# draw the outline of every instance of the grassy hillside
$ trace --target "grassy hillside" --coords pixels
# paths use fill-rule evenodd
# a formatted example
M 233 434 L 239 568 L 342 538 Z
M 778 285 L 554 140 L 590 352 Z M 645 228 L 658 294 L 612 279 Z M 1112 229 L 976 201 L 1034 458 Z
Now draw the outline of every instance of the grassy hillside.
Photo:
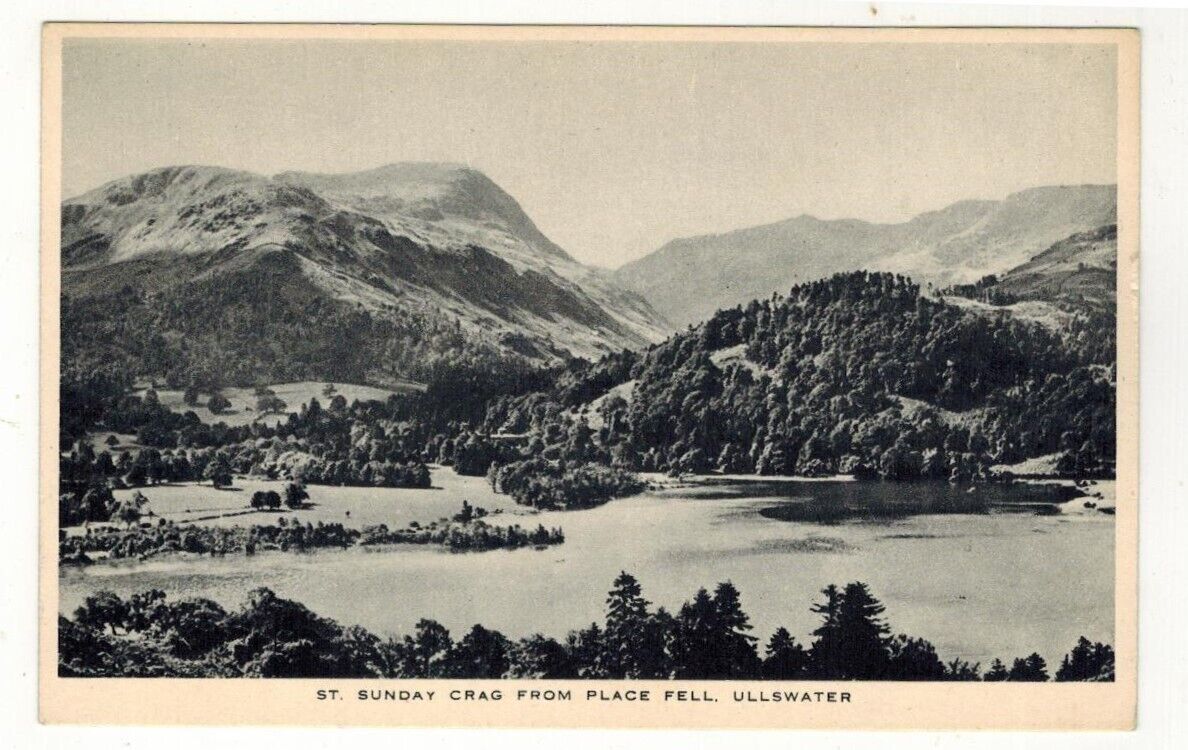
M 1116 301 L 1117 245 L 1117 225 L 1109 225 L 1087 232 L 1075 234 L 1055 244 L 1026 263 L 1013 269 L 1001 277 L 996 286 L 999 291 L 1017 300 L 1045 300 L 1112 309 Z

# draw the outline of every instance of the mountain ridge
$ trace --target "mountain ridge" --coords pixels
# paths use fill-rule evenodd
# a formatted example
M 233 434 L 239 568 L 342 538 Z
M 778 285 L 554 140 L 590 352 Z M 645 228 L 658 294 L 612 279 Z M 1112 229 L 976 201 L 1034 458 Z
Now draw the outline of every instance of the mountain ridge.
M 295 267 L 324 294 L 381 315 L 399 314 L 399 310 L 433 308 L 456 320 L 471 335 L 530 358 L 549 360 L 571 356 L 593 357 L 623 348 L 640 348 L 663 338 L 664 323 L 643 299 L 618 287 L 602 272 L 582 266 L 540 231 L 515 200 L 481 172 L 458 164 L 394 163 L 363 172 L 332 175 L 287 171 L 271 177 L 241 170 L 191 165 L 164 167 L 112 181 L 62 202 L 62 253 L 65 292 L 78 287 L 78 273 L 143 260 L 156 267 L 170 258 L 199 257 L 207 259 L 205 274 L 234 269 L 265 251 L 291 253 L 301 260 Z
M 821 219 L 805 215 L 728 232 L 673 239 L 650 254 L 617 268 L 613 275 L 620 284 L 640 294 L 676 326 L 702 321 L 716 310 L 785 291 L 794 284 L 856 269 L 901 273 L 925 284 L 946 285 L 968 282 L 1018 266 L 1054 242 L 1080 231 L 1087 231 L 1116 222 L 1116 188 L 1112 185 L 1039 186 L 1017 191 L 1000 200 L 963 200 L 898 223 L 878 223 L 855 219 Z

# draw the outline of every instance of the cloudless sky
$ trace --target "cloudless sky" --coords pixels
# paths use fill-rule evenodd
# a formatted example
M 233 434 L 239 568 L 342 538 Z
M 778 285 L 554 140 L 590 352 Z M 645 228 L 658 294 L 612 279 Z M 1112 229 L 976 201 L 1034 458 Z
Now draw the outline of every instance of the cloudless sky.
M 1039 184 L 1115 183 L 1116 120 L 1115 55 L 1110 46 L 1031 44 L 919 44 L 361 41 L 198 41 L 68 40 L 64 51 L 63 192 L 69 197 L 124 175 L 171 164 L 211 164 L 270 174 L 285 170 L 354 171 L 400 161 L 453 161 L 479 168 L 517 199 L 546 235 L 584 262 L 613 267 L 646 254 L 675 237 L 724 231 L 798 216 L 896 221 L 967 198 L 997 198 Z

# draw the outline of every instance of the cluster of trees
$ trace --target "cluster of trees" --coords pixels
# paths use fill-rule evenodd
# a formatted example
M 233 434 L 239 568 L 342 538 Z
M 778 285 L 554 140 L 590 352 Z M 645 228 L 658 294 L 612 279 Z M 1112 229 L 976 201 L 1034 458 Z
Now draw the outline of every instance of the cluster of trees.
M 570 510 L 594 507 L 616 497 L 624 497 L 639 493 L 644 489 L 644 483 L 635 475 L 618 468 L 587 462 L 552 461 L 544 458 L 531 458 L 500 465 L 492 463 L 487 476 L 495 492 L 509 495 L 519 504 L 546 510 Z
M 92 562 L 95 553 L 104 553 L 110 559 L 141 559 L 155 555 L 182 552 L 215 556 L 230 554 L 253 554 L 263 550 L 302 551 L 324 548 L 346 548 L 356 543 L 360 533 L 336 523 L 303 524 L 289 521 L 282 517 L 273 525 L 231 526 L 227 527 L 188 525 L 179 525 L 161 518 L 157 525 L 143 525 L 126 528 L 87 528 L 84 533 L 70 536 L 61 533 L 59 541 L 59 561 L 83 565 Z
M 304 485 L 299 482 L 290 482 L 285 485 L 283 501 L 284 506 L 293 510 L 302 508 L 309 495 Z M 250 507 L 257 510 L 278 510 L 282 504 L 282 498 L 281 493 L 271 490 L 253 492 L 250 502 Z
M 986 303 L 995 306 L 1006 306 L 1014 304 L 1020 300 L 1017 296 L 999 286 L 999 277 L 994 274 L 989 274 L 970 284 L 960 284 L 950 286 L 940 291 L 943 296 L 957 296 Z
M 151 390 L 143 396 L 123 394 L 108 411 L 104 426 L 112 422 L 137 434 L 138 450 L 124 450 L 115 455 L 109 450 L 96 451 L 85 435 L 71 442 L 59 458 L 62 490 L 80 498 L 94 486 L 134 487 L 181 481 L 210 481 L 216 486 L 229 486 L 237 474 L 272 478 L 285 477 L 313 484 L 426 488 L 432 483 L 424 457 L 436 458 L 428 429 L 416 421 L 388 419 L 388 406 L 381 402 L 347 404 L 341 395 L 334 396 L 325 410 L 316 397 L 276 427 L 257 422 L 237 427 L 204 424 L 191 412 L 178 415 L 157 404 Z M 145 421 L 129 426 L 122 421 L 132 412 Z
M 892 479 L 965 479 L 988 476 L 990 466 L 1063 451 L 1063 469 L 1080 474 L 1110 474 L 1114 461 L 1115 358 L 1114 327 L 1101 314 L 1077 313 L 1059 330 L 1008 316 L 976 314 L 921 295 L 919 286 L 898 275 L 858 272 L 797 286 L 789 294 L 724 311 L 640 355 L 619 354 L 593 366 L 574 365 L 557 377 L 551 389 L 493 399 L 482 427 L 489 433 L 526 433 L 532 452 L 567 458 L 581 456 L 633 470 L 813 475 L 843 473 Z M 617 386 L 630 387 L 629 398 L 610 391 Z M 586 414 L 577 414 L 574 403 L 585 403 Z M 580 424 L 587 417 L 597 430 Z
M 535 529 L 526 529 L 517 524 L 506 526 L 490 524 L 479 519 L 483 514 L 469 514 L 464 507 L 462 512 L 454 516 L 453 522 L 441 521 L 422 526 L 415 522 L 405 529 L 389 531 L 386 525 L 365 526 L 360 533 L 359 544 L 364 545 L 397 544 L 430 544 L 443 546 L 453 551 L 477 551 L 497 549 L 516 549 L 526 547 L 540 548 L 561 544 L 565 541 L 564 533 L 559 527 L 550 529 L 539 523 Z
M 70 619 L 59 617 L 59 672 L 64 676 L 231 676 L 276 677 L 499 678 L 861 680 L 1048 680 L 1047 666 L 1037 654 L 1016 660 L 1009 671 L 998 660 L 983 678 L 978 665 L 956 659 L 945 664 L 926 640 L 905 636 L 891 637 L 879 603 L 862 583 L 827 587 L 813 609 L 822 618 L 809 646 L 802 646 L 784 627 L 776 630 L 760 651 L 737 590 L 729 583 L 719 584 L 712 593 L 702 589 L 675 613 L 651 609 L 637 580 L 622 572 L 608 594 L 604 621 L 570 633 L 562 642 L 539 634 L 516 640 L 477 624 L 457 641 L 438 621 L 420 619 L 411 635 L 383 640 L 360 627 L 343 627 L 265 589 L 255 590 L 240 609 L 228 612 L 211 600 L 192 598 L 170 601 L 158 590 L 124 599 L 107 591 L 90 595 Z M 1110 646 L 1081 639 L 1055 676 L 1057 680 L 1113 680 L 1113 652 Z
M 158 523 L 139 525 L 139 514 L 124 528 L 88 528 L 80 535 L 59 534 L 59 561 L 68 564 L 84 565 L 93 562 L 94 553 L 102 553 L 112 559 L 142 559 L 154 555 L 181 552 L 219 556 L 230 554 L 252 555 L 264 551 L 306 551 L 319 549 L 394 544 L 437 545 L 458 551 L 476 551 L 550 546 L 563 543 L 566 537 L 560 528 L 549 529 L 540 524 L 534 529 L 526 529 L 517 524 L 506 526 L 494 525 L 481 520 L 487 513 L 466 503 L 459 514 L 423 525 L 414 521 L 407 528 L 391 530 L 384 524 L 349 530 L 339 523 L 301 523 L 281 517 L 273 524 L 221 527 L 177 524 L 161 518 Z
M 59 526 L 72 526 L 92 522 L 105 522 L 116 521 L 129 526 L 139 522 L 146 513 L 151 514 L 151 510 L 146 511 L 149 502 L 146 496 L 138 491 L 122 500 L 117 500 L 109 487 L 100 483 L 86 487 L 81 493 L 73 492 L 62 492 L 59 497 Z

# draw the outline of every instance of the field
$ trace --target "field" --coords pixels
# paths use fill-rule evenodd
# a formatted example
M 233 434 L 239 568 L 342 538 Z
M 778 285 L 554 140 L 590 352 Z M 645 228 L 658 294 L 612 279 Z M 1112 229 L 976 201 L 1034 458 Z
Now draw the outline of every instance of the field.
M 532 519 L 503 517 L 514 514 L 531 514 L 528 509 L 515 505 L 509 496 L 492 493 L 486 482 L 458 476 L 450 468 L 432 467 L 433 488 L 424 489 L 359 487 L 307 486 L 310 498 L 301 510 L 255 511 L 248 506 L 252 493 L 259 490 L 273 490 L 283 494 L 286 482 L 236 478 L 231 488 L 217 489 L 206 483 L 190 482 L 113 491 L 119 501 L 140 490 L 149 500 L 148 509 L 154 514 L 149 523 L 160 517 L 178 523 L 198 523 L 211 526 L 274 524 L 280 516 L 300 523 L 337 522 L 351 528 L 383 523 L 394 529 L 404 527 L 414 521 L 423 524 L 453 515 L 460 510 L 463 500 L 497 514 L 488 520 L 502 525 L 525 524 Z
M 287 418 L 287 414 L 299 412 L 302 405 L 317 397 L 324 407 L 334 395 L 341 394 L 349 403 L 355 400 L 386 400 L 390 395 L 423 390 L 424 386 L 410 381 L 402 382 L 394 389 L 344 383 L 332 383 L 336 392 L 330 396 L 325 395 L 326 382 L 303 381 L 275 384 L 268 387 L 288 406 L 284 413 L 270 413 L 262 418 L 255 410 L 257 398 L 253 388 L 228 388 L 221 391 L 231 403 L 231 408 L 220 414 L 212 414 L 207 407 L 208 394 L 201 394 L 196 405 L 192 406 L 185 404 L 182 390 L 157 390 L 161 404 L 176 412 L 194 411 L 201 421 L 209 424 L 223 422 L 231 426 L 241 426 L 257 421 L 273 425 Z

